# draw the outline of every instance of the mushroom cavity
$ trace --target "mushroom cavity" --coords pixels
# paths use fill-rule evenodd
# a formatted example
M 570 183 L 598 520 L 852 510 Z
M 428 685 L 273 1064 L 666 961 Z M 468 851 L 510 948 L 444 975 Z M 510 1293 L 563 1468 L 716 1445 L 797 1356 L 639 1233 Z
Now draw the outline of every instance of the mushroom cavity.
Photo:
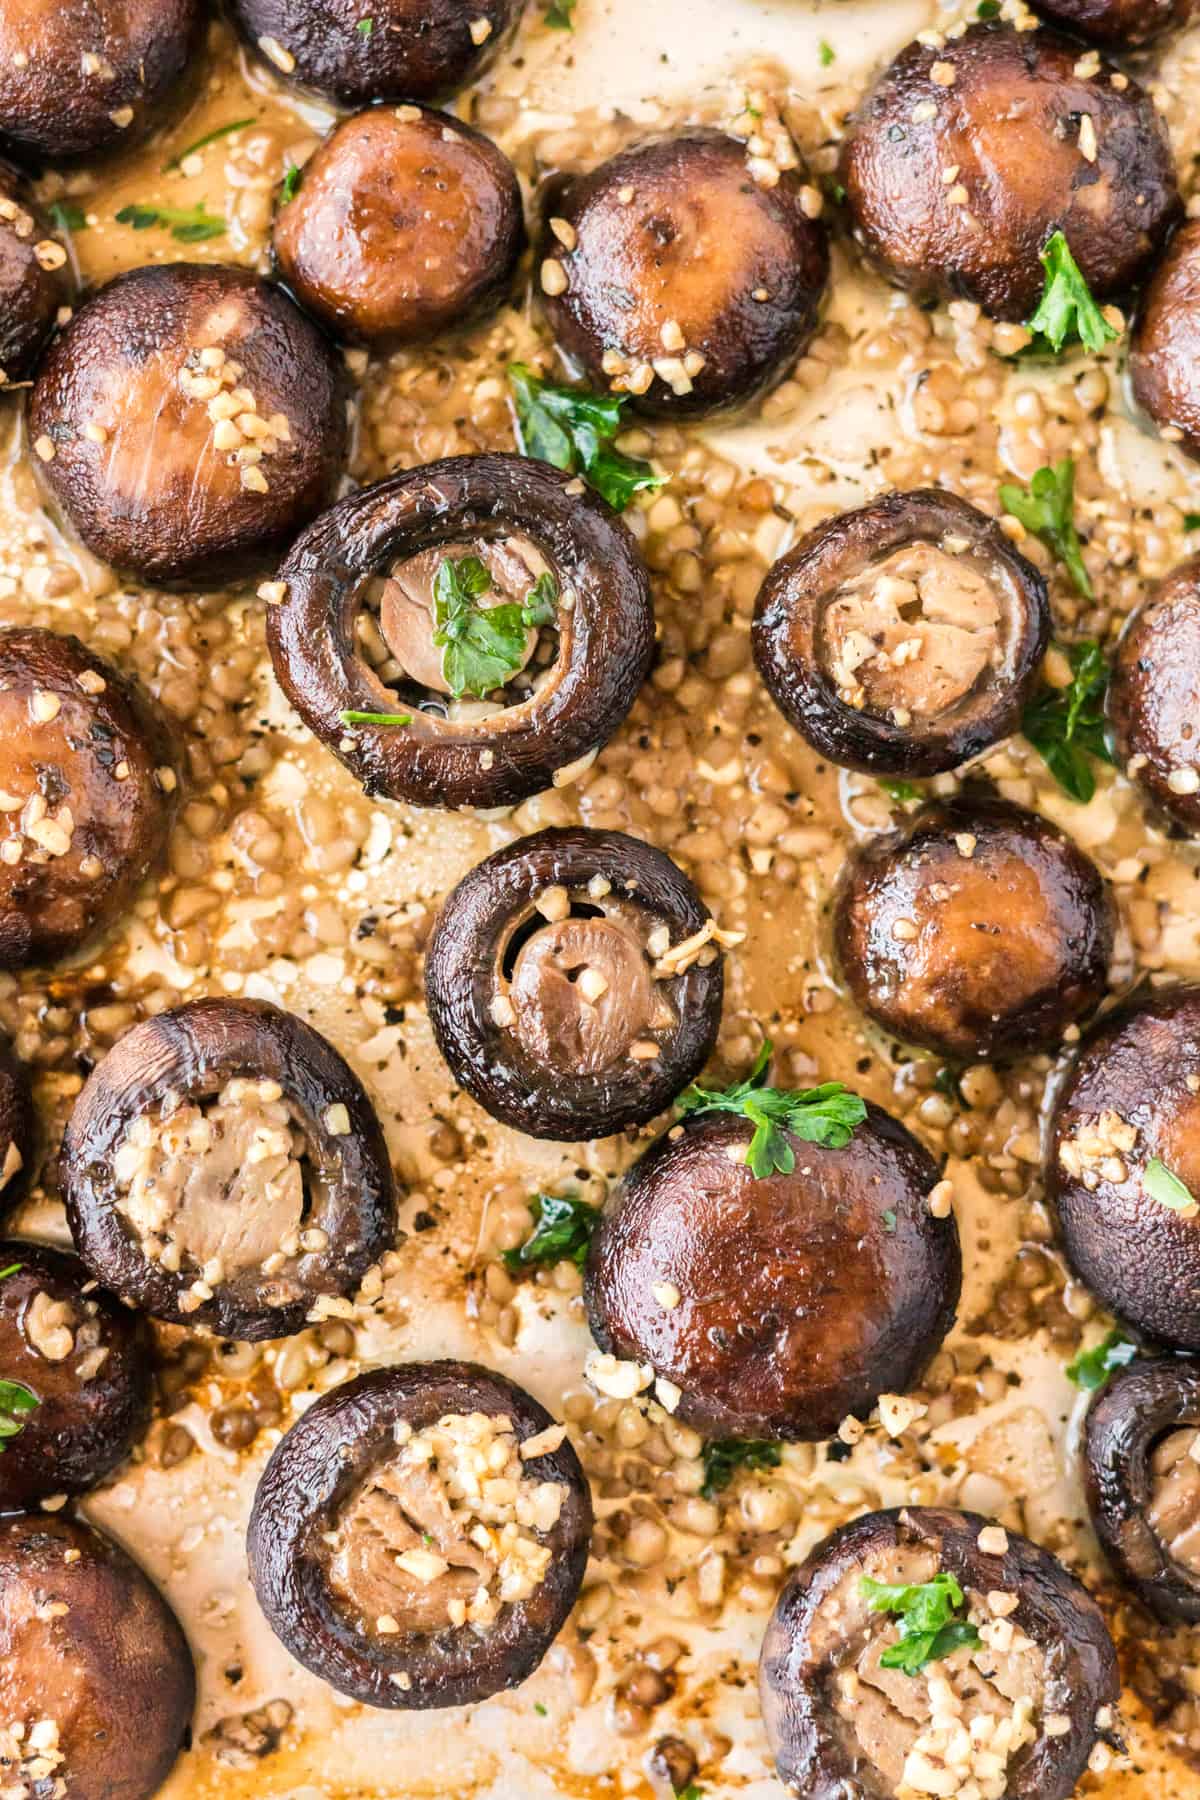
M 67 251 L 18 172 L 0 161 L 0 387 L 27 379 L 33 372 L 39 355 L 62 313 L 69 309 L 75 289 Z
M 1119 643 L 1109 683 L 1107 705 L 1116 750 L 1125 771 L 1156 808 L 1189 833 L 1200 831 L 1200 557 L 1184 563 L 1156 586 L 1128 622 Z
M 32 1173 L 35 1136 L 35 1116 L 31 1092 L 26 1074 L 7 1046 L 0 1039 L 0 1220 L 7 1215 L 24 1195 Z
M 1200 221 L 1186 223 L 1174 238 L 1144 290 L 1130 347 L 1129 364 L 1133 395 L 1155 424 L 1192 457 L 1200 457 Z

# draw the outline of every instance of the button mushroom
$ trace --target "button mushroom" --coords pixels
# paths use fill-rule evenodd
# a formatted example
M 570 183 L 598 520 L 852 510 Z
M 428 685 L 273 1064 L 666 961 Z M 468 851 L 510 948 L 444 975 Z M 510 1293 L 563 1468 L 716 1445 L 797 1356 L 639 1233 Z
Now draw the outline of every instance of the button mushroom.
M 0 629 L 0 970 L 53 961 L 81 946 L 125 912 L 142 881 L 163 853 L 178 786 L 175 749 L 153 705 L 133 684 L 76 639 L 35 628 Z
M 423 1709 L 473 1704 L 523 1681 L 538 1666 L 575 1602 L 587 1561 L 593 1513 L 586 1478 L 563 1429 L 531 1396 L 502 1376 L 468 1362 L 411 1363 L 372 1371 L 322 1396 L 277 1445 L 258 1486 L 247 1539 L 252 1582 L 266 1619 L 293 1657 L 339 1691 L 374 1707 Z
M 1200 1350 L 1200 1202 L 1192 1197 L 1200 1194 L 1200 986 L 1177 986 L 1130 1003 L 1092 1029 L 1058 1095 L 1051 1120 L 1046 1171 L 1047 1195 L 1056 1206 L 1064 1248 L 1075 1273 L 1106 1307 L 1152 1337 L 1181 1348 Z
M 1139 48 L 1173 31 L 1185 29 L 1196 14 L 1196 0 L 1037 0 L 1037 11 L 1054 23 L 1093 42 L 1119 51 Z
M 305 166 L 295 193 L 285 200 L 275 218 L 271 243 L 280 273 L 302 305 L 338 337 L 385 348 L 429 338 L 450 326 L 468 324 L 499 303 L 510 285 L 524 240 L 522 201 L 514 169 L 495 145 L 468 125 L 444 113 L 411 105 L 375 107 L 342 122 Z
M 1200 457 L 1200 220 L 1188 223 L 1177 233 L 1146 287 L 1135 322 L 1128 361 L 1134 398 L 1161 430 L 1195 459 Z
M 145 1574 L 117 1544 L 80 1521 L 65 1516 L 17 1515 L 0 1521 L 0 1778 L 13 1793 L 39 1800 L 64 1793 L 72 1800 L 151 1800 L 168 1775 L 189 1734 L 197 1686 L 191 1653 L 175 1615 Z
M 150 1018 L 125 1034 L 93 1072 L 77 1101 L 62 1144 L 61 1175 L 69 1222 L 80 1253 L 98 1279 L 155 1316 L 250 1341 L 298 1332 L 324 1297 L 348 1295 L 392 1241 L 395 1219 L 394 1185 L 383 1133 L 364 1089 L 342 1057 L 310 1025 L 261 1001 L 215 999 L 197 1001 Z
M 1045 29 L 1021 30 L 996 20 L 976 23 L 942 43 L 913 42 L 891 63 L 849 121 L 840 167 L 857 238 L 888 278 L 921 300 L 969 298 L 998 320 L 1025 321 L 1034 311 L 1045 282 L 1040 254 L 1053 234 L 1061 231 L 1093 297 L 1104 301 L 1123 294 L 1137 281 L 1181 211 L 1168 135 L 1148 93 L 1100 58 L 1090 74 L 1077 45 Z
M 654 1118 L 701 1069 L 716 1043 L 723 987 L 721 937 L 692 884 L 662 852 L 623 833 L 576 829 L 548 830 L 506 846 L 472 870 L 447 898 L 428 946 L 425 979 L 431 1025 L 457 1082 L 494 1116 L 529 1135 L 574 1141 L 608 1135 Z
M 32 1098 L 26 1073 L 0 1038 L 0 1220 L 12 1211 L 24 1194 L 31 1175 L 34 1154 L 35 1118 Z
M 1140 788 L 1155 807 L 1192 835 L 1200 830 L 1200 557 L 1183 564 L 1157 585 L 1129 620 L 1119 642 L 1108 687 L 1107 708 L 1117 754 L 1127 776 Z
M 545 463 L 515 455 L 458 457 L 405 472 L 342 500 L 303 534 L 279 570 L 284 597 L 268 614 L 268 639 L 277 679 L 304 720 L 372 794 L 445 808 L 508 806 L 570 778 L 616 731 L 635 699 L 653 655 L 654 628 L 648 578 L 632 535 L 592 491 Z
M 17 1384 L 19 1409 L 8 1415 L 19 1429 L 7 1436 L 0 1425 L 0 1513 L 30 1506 L 51 1494 L 85 1493 L 119 1464 L 144 1430 L 149 1419 L 152 1343 L 145 1322 L 123 1308 L 89 1277 L 89 1271 L 76 1256 L 41 1245 L 9 1239 L 0 1243 L 0 1382 Z
M 0 386 L 23 381 L 33 374 L 39 355 L 63 311 L 70 307 L 74 292 L 74 280 L 67 251 L 44 212 L 17 171 L 0 161 Z
M 761 1648 L 760 1690 L 764 1721 L 780 1778 L 802 1800 L 894 1800 L 897 1795 L 976 1794 L 1002 1800 L 1069 1800 L 1098 1740 L 1112 1737 L 1120 1685 L 1115 1651 L 1101 1613 L 1085 1589 L 1046 1551 L 972 1513 L 916 1507 L 864 1515 L 822 1540 L 793 1574 L 779 1597 Z
M 690 128 L 629 148 L 586 175 L 550 185 L 538 258 L 542 304 L 560 347 L 585 368 L 595 384 L 630 395 L 641 412 L 666 416 L 699 416 L 746 403 L 778 380 L 814 335 L 829 268 L 827 236 L 819 217 L 819 198 L 798 167 L 759 172 L 747 144 L 718 131 Z
M 1014 731 L 1049 638 L 1047 586 L 1032 565 L 1014 549 L 995 521 L 954 495 L 934 489 L 892 494 L 821 525 L 772 566 L 759 593 L 753 628 L 754 658 L 773 699 L 789 721 L 821 755 L 842 766 L 878 774 L 930 776 L 953 768 Z
M 264 563 L 333 497 L 346 446 L 346 405 L 341 366 L 324 338 L 281 289 L 238 267 L 176 263 L 143 267 L 118 276 L 93 294 L 50 348 L 34 384 L 28 418 L 36 468 L 88 548 L 116 566 L 158 584 L 212 585 Z

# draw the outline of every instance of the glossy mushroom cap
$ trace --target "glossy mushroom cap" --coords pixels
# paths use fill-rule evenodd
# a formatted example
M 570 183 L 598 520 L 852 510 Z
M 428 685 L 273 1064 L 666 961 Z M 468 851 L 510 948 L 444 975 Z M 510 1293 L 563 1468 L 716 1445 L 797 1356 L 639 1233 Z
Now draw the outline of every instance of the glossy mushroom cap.
M 1037 0 L 1036 10 L 1054 24 L 1115 51 L 1139 48 L 1173 31 L 1187 28 L 1196 13 L 1196 0 Z
M 801 169 L 787 169 L 773 186 L 758 178 L 747 144 L 717 131 L 690 127 L 627 149 L 588 174 L 551 186 L 544 203 L 546 222 L 538 252 L 542 304 L 559 346 L 584 367 L 595 386 L 631 394 L 639 411 L 662 416 L 700 416 L 746 403 L 780 379 L 814 334 L 829 267 L 826 227 L 805 208 L 811 190 Z
M 951 770 L 1015 730 L 1048 640 L 1049 608 L 1045 581 L 989 517 L 953 494 L 932 489 L 894 493 L 819 526 L 771 567 L 760 591 L 752 630 L 755 661 L 772 697 L 788 720 L 820 754 L 840 765 L 870 773 L 926 777 Z
M 1065 1028 L 1093 1011 L 1105 994 L 1115 926 L 1114 906 L 1100 872 L 1066 835 L 1040 816 L 1000 800 L 968 797 L 924 807 L 902 830 L 874 838 L 858 849 L 845 868 L 835 900 L 833 927 L 837 962 L 855 1001 L 870 1018 L 904 1043 L 920 1045 L 955 1061 L 1021 1055 L 1059 1045 Z
M 1089 1033 L 1054 1105 L 1045 1174 L 1048 1196 L 1056 1206 L 1064 1249 L 1075 1273 L 1103 1305 L 1150 1336 L 1180 1348 L 1200 1350 L 1200 1212 L 1147 1168 L 1153 1162 L 1162 1164 L 1191 1194 L 1200 1195 L 1200 986 L 1181 986 L 1160 991 L 1107 1017 Z M 1146 1183 L 1174 1198 L 1175 1205 L 1154 1196 Z
M 61 313 L 70 306 L 74 293 L 74 279 L 66 251 L 49 219 L 16 171 L 0 161 L 0 387 L 25 380 L 33 373 L 39 355 Z
M 643 1364 L 680 1390 L 677 1417 L 709 1436 L 817 1440 L 831 1436 L 848 1414 L 865 1415 L 884 1391 L 904 1391 L 917 1381 L 954 1319 L 961 1283 L 961 1257 L 955 1220 L 934 1217 L 927 1202 L 939 1173 L 927 1151 L 896 1121 L 873 1105 L 846 1148 L 834 1150 L 788 1137 L 797 1162 L 793 1172 L 756 1177 L 741 1159 L 754 1130 L 746 1119 L 724 1113 L 703 1115 L 660 1139 L 635 1163 L 606 1205 L 592 1241 L 583 1288 L 590 1326 L 601 1351 Z M 678 1291 L 679 1303 L 667 1308 L 654 1291 L 666 1284 Z
M 261 1607 L 273 1630 L 296 1660 L 340 1692 L 374 1707 L 423 1709 L 473 1704 L 520 1683 L 537 1667 L 574 1605 L 585 1570 L 592 1524 L 591 1498 L 579 1459 L 548 1411 L 507 1378 L 472 1363 L 446 1361 L 379 1368 L 323 1395 L 276 1446 L 258 1487 L 247 1536 L 251 1578 Z M 521 1458 L 523 1477 L 563 1489 L 554 1525 L 531 1533 L 548 1554 L 544 1575 L 527 1595 L 502 1604 L 495 1619 L 480 1627 L 433 1617 L 438 1582 L 459 1591 L 472 1557 L 426 1481 L 418 1488 L 408 1480 L 400 1462 L 405 1441 L 446 1419 L 474 1414 L 502 1421 L 521 1444 L 539 1440 L 538 1453 Z M 413 1576 L 401 1565 L 372 1562 L 364 1535 L 445 1553 Z M 382 1630 L 361 1609 L 367 1594 L 387 1602 Z
M 525 0 L 378 0 L 373 0 L 366 15 L 359 0 L 233 0 L 232 11 L 240 32 L 278 72 L 348 107 L 379 101 L 429 100 L 449 95 L 481 75 L 501 49 L 524 9 Z
M 1147 93 L 1102 61 L 1095 75 L 1078 74 L 1079 46 L 1047 30 L 1018 31 L 1004 22 L 973 23 L 963 35 L 934 47 L 915 42 L 900 52 L 850 119 L 840 169 L 857 238 L 888 278 L 923 301 L 967 297 L 996 319 L 1024 321 L 1034 312 L 1045 283 L 1039 254 L 1055 231 L 1062 231 L 1093 295 L 1103 301 L 1123 294 L 1136 282 L 1181 212 L 1168 134 Z M 954 182 L 943 179 L 947 168 L 959 171 Z
M 572 1141 L 605 1136 L 652 1119 L 701 1071 L 716 1042 L 723 987 L 721 954 L 707 910 L 691 883 L 664 853 L 626 834 L 577 828 L 548 830 L 506 846 L 472 870 L 445 901 L 427 951 L 425 980 L 431 1025 L 457 1082 L 496 1118 L 530 1135 Z
M 1129 365 L 1133 395 L 1149 417 L 1191 456 L 1200 458 L 1200 221 L 1192 221 L 1178 231 L 1145 288 L 1135 322 L 1130 348 Z
M 1191 835 L 1200 828 L 1200 556 L 1183 564 L 1155 587 L 1127 623 L 1114 658 L 1107 696 L 1107 709 L 1118 759 L 1127 775 L 1154 806 Z
M 0 970 L 53 961 L 79 948 L 122 915 L 165 848 L 178 783 L 175 748 L 156 709 L 136 685 L 74 638 L 29 627 L 0 630 Z
M 29 431 L 40 476 L 88 548 L 105 560 L 157 584 L 212 585 L 261 565 L 288 542 L 332 496 L 346 449 L 344 374 L 331 346 L 281 289 L 238 267 L 175 263 L 142 267 L 120 275 L 93 294 L 50 348 L 30 396 Z
M 511 283 L 524 240 L 522 200 L 515 172 L 505 156 L 483 135 L 446 113 L 410 105 L 375 107 L 342 122 L 306 164 L 294 196 L 283 203 L 273 224 L 272 243 L 278 270 L 301 304 L 339 338 L 385 348 L 429 338 L 450 327 L 468 324 L 500 302 Z
M 32 1172 L 35 1142 L 35 1116 L 32 1097 L 27 1076 L 7 1045 L 0 1038 L 0 1221 L 23 1199 Z
M 396 1194 L 382 1129 L 361 1083 L 335 1049 L 305 1022 L 260 1000 L 198 1000 L 144 1021 L 123 1036 L 93 1072 L 76 1102 L 62 1145 L 61 1178 L 72 1235 L 93 1273 L 121 1296 L 156 1316 L 246 1342 L 302 1331 L 320 1296 L 353 1294 L 366 1271 L 393 1243 Z
M 37 1406 L 20 1416 L 20 1434 L 5 1440 L 0 1462 L 0 1513 L 32 1506 L 49 1495 L 84 1493 L 116 1468 L 145 1430 L 150 1415 L 153 1342 L 145 1322 L 96 1285 L 79 1257 L 42 1245 L 12 1239 L 0 1241 L 0 1270 L 14 1269 L 0 1280 L 0 1380 L 19 1383 L 33 1394 Z
M 1004 1800 L 1069 1800 L 1105 1727 L 1104 1715 L 1119 1699 L 1120 1681 L 1114 1647 L 1099 1609 L 1084 1588 L 1054 1557 L 1019 1535 L 1002 1531 L 977 1514 L 921 1507 L 863 1515 L 821 1541 L 792 1575 L 780 1595 L 765 1635 L 760 1664 L 760 1691 L 764 1721 L 780 1778 L 802 1800 L 895 1800 L 899 1774 L 929 1715 L 925 1676 L 879 1667 L 878 1648 L 896 1640 L 896 1620 L 871 1610 L 860 1588 L 864 1577 L 890 1585 L 921 1584 L 944 1572 L 954 1577 L 982 1630 L 994 1622 L 987 1601 L 993 1592 L 1016 1597 L 1016 1607 L 1005 1616 L 1030 1647 L 1012 1656 L 991 1645 L 973 1670 L 965 1653 L 927 1665 L 927 1673 L 962 1681 L 980 1713 L 1003 1719 L 1018 1699 L 1034 1701 L 1033 1736 L 1008 1761 Z M 1045 1730 L 1050 1719 L 1066 1721 L 1067 1729 Z M 858 1678 L 843 1688 L 838 1676 Z

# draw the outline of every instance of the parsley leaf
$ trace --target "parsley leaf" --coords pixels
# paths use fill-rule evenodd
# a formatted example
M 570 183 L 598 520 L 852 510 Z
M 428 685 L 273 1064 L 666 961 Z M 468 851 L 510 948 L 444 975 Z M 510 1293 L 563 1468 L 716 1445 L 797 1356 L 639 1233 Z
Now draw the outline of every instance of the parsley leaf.
M 976 17 L 984 20 L 998 17 L 1001 10 L 1000 0 L 979 0 L 976 10 Z
M 15 1262 L 0 1270 L 0 1280 L 4 1280 L 19 1271 L 24 1265 L 19 1262 Z
M 372 16 L 366 16 L 357 21 L 355 28 L 358 33 L 365 39 L 370 38 L 373 33 L 374 27 L 374 21 Z
M 1103 1387 L 1112 1373 L 1117 1369 L 1128 1365 L 1137 1358 L 1137 1346 L 1114 1329 L 1098 1344 L 1087 1350 L 1082 1350 L 1066 1367 L 1067 1378 L 1085 1391 L 1093 1392 Z
M 544 23 L 549 27 L 568 30 L 574 30 L 574 10 L 579 0 L 550 0 L 544 15 Z
M 1175 1212 L 1193 1214 L 1198 1210 L 1197 1200 L 1185 1183 L 1177 1176 L 1159 1158 L 1152 1158 L 1147 1162 L 1143 1175 L 1142 1188 L 1151 1199 Z
M 542 575 L 522 603 L 510 602 L 483 608 L 475 603 L 492 588 L 492 577 L 481 559 L 470 555 L 456 562 L 446 557 L 439 566 L 433 584 L 434 612 L 433 643 L 443 649 L 443 675 L 455 699 L 468 693 L 481 697 L 505 686 L 524 664 L 529 629 L 551 623 L 557 614 L 558 586 L 552 574 Z
M 934 1089 L 966 1111 L 972 1110 L 971 1105 L 964 1095 L 961 1084 L 963 1069 L 947 1063 L 939 1069 L 934 1080 Z
M 942 1572 L 925 1584 L 901 1586 L 883 1584 L 864 1576 L 860 1582 L 860 1594 L 869 1601 L 873 1610 L 899 1616 L 901 1639 L 881 1653 L 880 1666 L 899 1669 L 914 1676 L 930 1662 L 947 1657 L 961 1647 L 977 1648 L 981 1641 L 977 1629 L 966 1620 L 953 1615 L 965 1604 L 962 1589 L 953 1574 Z
M 1074 675 L 1070 687 L 1064 690 L 1043 688 L 1026 707 L 1022 721 L 1022 732 L 1044 760 L 1060 786 L 1073 800 L 1086 805 L 1095 793 L 1095 776 L 1090 758 L 1112 763 L 1105 735 L 1104 698 L 1110 672 L 1098 644 L 1088 639 L 1066 649 Z
M 294 198 L 300 179 L 301 171 L 298 165 L 289 164 L 285 171 L 280 192 L 280 204 L 286 204 Z
M 1186 532 L 1192 532 L 1200 529 L 1200 513 L 1196 512 L 1185 512 L 1183 519 L 1183 527 Z
M 1031 347 L 1035 352 L 1059 354 L 1068 341 L 1078 341 L 1095 353 L 1121 335 L 1107 320 L 1096 303 L 1061 231 L 1055 231 L 1039 255 L 1046 276 L 1044 290 L 1038 308 L 1025 325 L 1035 336 Z
M 24 1428 L 26 1416 L 40 1405 L 39 1397 L 24 1383 L 0 1379 L 0 1455 L 4 1452 L 7 1440 L 17 1436 Z
M 702 1497 L 710 1499 L 728 1487 L 738 1469 L 758 1471 L 779 1467 L 783 1451 L 780 1444 L 768 1441 L 731 1438 L 706 1442 L 702 1451 L 704 1480 L 701 1490 Z
M 504 1253 L 503 1261 L 510 1273 L 517 1274 L 532 1266 L 552 1266 L 567 1260 L 581 1268 L 586 1260 L 589 1244 L 599 1218 L 599 1208 L 574 1196 L 557 1196 L 538 1193 L 530 1200 L 529 1208 L 533 1222 L 533 1231 L 523 1244 Z
M 921 790 L 914 784 L 906 781 L 887 778 L 879 778 L 877 784 L 888 797 L 900 804 L 904 804 L 919 801 L 923 798 Z
M 204 135 L 187 146 L 163 166 L 164 172 L 169 172 L 179 169 L 185 159 L 213 143 L 254 124 L 254 117 L 235 120 L 218 127 Z
M 507 373 L 513 393 L 519 446 L 524 455 L 546 461 L 561 470 L 578 472 L 617 512 L 623 511 L 638 491 L 658 489 L 664 483 L 649 463 L 625 456 L 610 446 L 621 429 L 625 396 L 598 394 L 583 388 L 554 387 L 540 379 L 524 364 L 512 364 Z
M 677 1790 L 676 1800 L 704 1800 L 704 1791 L 697 1783 L 691 1782 L 682 1790 Z
M 122 207 L 115 215 L 117 222 L 130 225 L 138 231 L 160 226 L 169 228 L 172 238 L 181 243 L 201 242 L 223 235 L 226 230 L 226 219 L 208 213 L 202 202 L 189 209 L 133 204 Z
M 999 496 L 1004 509 L 1042 541 L 1065 566 L 1075 588 L 1083 597 L 1094 598 L 1093 587 L 1082 560 L 1081 547 L 1074 521 L 1074 462 L 1069 458 L 1053 466 L 1046 466 L 1035 471 L 1027 491 L 1015 485 L 1001 485 Z
M 756 1126 L 745 1161 L 757 1179 L 777 1171 L 789 1175 L 795 1167 L 795 1152 L 784 1133 L 837 1150 L 849 1144 L 855 1128 L 866 1118 L 866 1104 L 841 1083 L 831 1082 L 809 1090 L 782 1090 L 765 1084 L 772 1048 L 771 1041 L 765 1039 L 748 1078 L 724 1090 L 712 1090 L 692 1083 L 675 1102 L 684 1117 L 715 1111 L 741 1114 Z
M 836 59 L 836 53 L 832 47 L 826 40 L 822 39 L 819 44 L 818 49 L 819 62 L 822 67 L 830 67 Z
M 87 228 L 87 217 L 82 208 L 71 202 L 56 201 L 47 209 L 54 224 L 60 231 L 77 232 Z
M 389 713 L 379 713 L 368 711 L 349 710 L 340 712 L 339 717 L 342 723 L 348 725 L 366 724 L 377 726 L 405 726 L 412 722 L 411 714 Z

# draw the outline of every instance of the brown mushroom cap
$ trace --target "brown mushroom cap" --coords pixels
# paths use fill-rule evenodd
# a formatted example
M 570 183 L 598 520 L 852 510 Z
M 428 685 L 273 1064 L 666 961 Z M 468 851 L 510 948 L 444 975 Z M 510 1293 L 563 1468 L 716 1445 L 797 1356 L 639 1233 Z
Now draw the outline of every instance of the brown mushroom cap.
M 408 105 L 375 107 L 340 123 L 305 166 L 297 191 L 277 212 L 271 241 L 280 272 L 299 301 L 337 337 L 386 348 L 428 338 L 451 326 L 469 323 L 499 301 L 510 284 L 524 240 L 522 201 L 514 169 L 495 145 L 473 128 L 442 112 Z
M 1159 38 L 1169 32 L 1186 28 L 1196 13 L 1196 0 L 1037 0 L 1036 10 L 1055 24 L 1090 41 L 1116 50 L 1138 48 Z
M 851 118 L 841 156 L 841 174 L 858 239 L 887 277 L 923 301 L 966 297 L 1000 320 L 1025 320 L 1033 313 L 1045 283 L 1039 254 L 1054 231 L 1062 231 L 1093 295 L 1103 301 L 1122 294 L 1136 282 L 1181 211 L 1168 135 L 1148 94 L 1104 63 L 1092 77 L 1078 75 L 1079 46 L 1046 30 L 1019 31 L 1000 21 L 989 20 L 936 47 L 915 42 L 899 53 Z M 943 178 L 948 167 L 958 170 L 954 183 Z
M 52 961 L 78 948 L 126 911 L 142 881 L 163 852 L 173 809 L 175 750 L 152 704 L 133 684 L 76 639 L 36 628 L 0 629 L 0 969 Z
M 24 380 L 32 374 L 41 350 L 54 328 L 61 309 L 69 308 L 74 292 L 74 279 L 66 251 L 43 209 L 32 197 L 19 173 L 0 161 L 0 386 Z
M 107 561 L 157 583 L 214 583 L 245 572 L 285 545 L 330 498 L 340 473 L 347 439 L 344 377 L 332 347 L 280 288 L 241 268 L 177 263 L 142 267 L 118 276 L 92 295 L 53 344 L 39 372 L 30 401 L 29 426 L 40 475 L 89 549 Z
M 1200 221 L 1190 221 L 1177 232 L 1143 292 L 1130 345 L 1129 367 L 1134 397 L 1161 429 L 1168 429 L 1189 455 L 1200 458 Z
M 1200 765 L 1200 560 L 1198 556 L 1180 566 L 1158 584 L 1128 621 L 1118 645 L 1108 689 L 1107 706 L 1116 752 L 1127 775 L 1154 804 L 1191 835 L 1200 830 L 1200 786 L 1189 792 Z
M 12 1211 L 24 1194 L 32 1172 L 35 1142 L 35 1117 L 32 1097 L 27 1076 L 5 1042 L 0 1038 L 0 1220 Z
M 1045 1173 L 1048 1197 L 1056 1204 L 1063 1245 L 1074 1271 L 1102 1304 L 1150 1336 L 1182 1348 L 1200 1351 L 1200 1218 L 1171 1208 L 1145 1190 L 1147 1164 L 1157 1158 L 1195 1195 L 1200 1195 L 1200 986 L 1181 986 L 1160 991 L 1107 1017 L 1089 1033 L 1054 1105 Z
M 51 1775 L 32 1779 L 30 1796 L 53 1795 L 57 1780 L 72 1800 L 152 1800 L 185 1744 L 195 1702 L 195 1675 L 190 1649 L 174 1613 L 143 1572 L 114 1541 L 69 1516 L 18 1515 L 0 1521 L 0 1715 L 6 1727 L 19 1722 L 28 1730 L 42 1720 L 51 1721 Z
M 1089 1014 L 1104 996 L 1115 927 L 1114 906 L 1098 869 L 1062 832 L 1042 817 L 1000 800 L 968 797 L 924 807 L 902 830 L 873 839 L 857 851 L 844 870 L 834 909 L 834 940 L 841 971 L 858 1006 L 889 1033 L 955 1060 L 1024 1054 L 1058 1045 L 1065 1027 Z
M 773 188 L 755 180 L 746 144 L 717 131 L 691 127 L 632 147 L 585 175 L 552 186 L 545 200 L 546 223 L 538 253 L 543 306 L 560 347 L 583 365 L 595 386 L 629 391 L 641 412 L 666 416 L 699 416 L 747 402 L 778 380 L 811 339 L 829 274 L 825 225 L 807 214 L 801 196 L 808 180 L 802 170 L 787 170 Z M 659 366 L 645 388 L 611 372 L 612 352 L 624 358 L 630 371 Z M 566 284 L 561 294 L 546 271 L 561 268 Z M 690 354 L 704 359 L 692 374 L 685 365 Z
M 847 1147 L 835 1150 L 788 1137 L 797 1160 L 793 1173 L 756 1178 L 739 1158 L 754 1130 L 747 1120 L 729 1114 L 704 1115 L 654 1142 L 609 1199 L 592 1240 L 583 1289 L 592 1333 L 603 1351 L 647 1365 L 681 1390 L 676 1416 L 710 1436 L 812 1440 L 829 1437 L 848 1414 L 866 1414 L 884 1391 L 904 1391 L 917 1380 L 955 1318 L 961 1279 L 960 1244 L 954 1217 L 934 1218 L 926 1198 L 939 1179 L 936 1165 L 918 1141 L 883 1110 L 872 1106 Z M 654 1293 L 664 1282 L 679 1292 L 679 1303 L 668 1309 Z

